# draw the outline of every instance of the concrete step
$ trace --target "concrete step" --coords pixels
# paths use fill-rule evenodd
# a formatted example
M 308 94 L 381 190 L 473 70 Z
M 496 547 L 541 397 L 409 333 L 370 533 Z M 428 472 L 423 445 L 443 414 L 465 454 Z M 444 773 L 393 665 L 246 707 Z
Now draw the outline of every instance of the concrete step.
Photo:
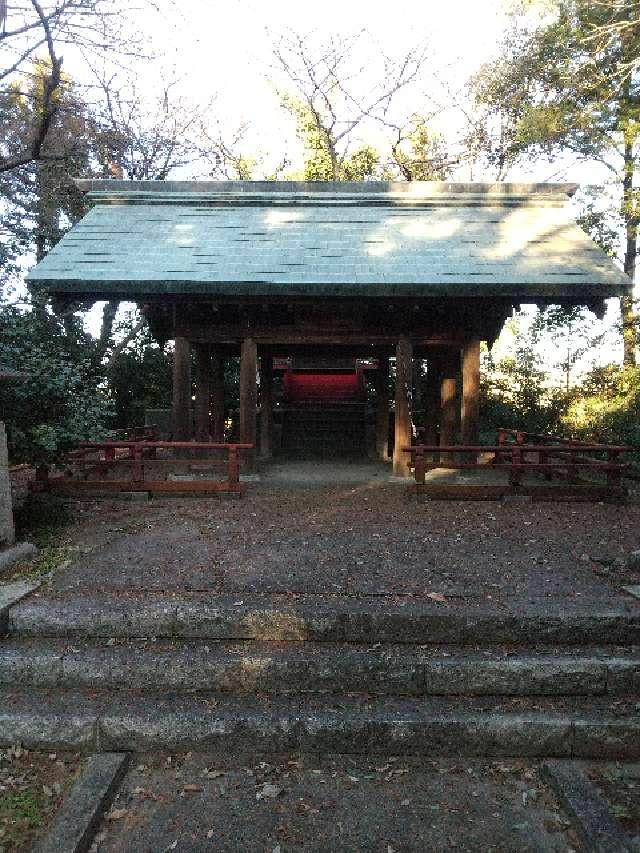
M 240 693 L 367 693 L 380 695 L 567 696 L 629 695 L 640 694 L 640 648 L 551 648 L 535 653 L 515 649 L 471 650 L 459 647 L 424 648 L 408 645 L 379 645 L 373 648 L 343 644 L 292 643 L 279 645 L 254 641 L 240 643 L 208 642 L 108 642 L 100 644 L 41 639 L 4 642 L 0 647 L 0 685 L 128 690 L 132 684 L 145 691 L 223 692 Z
M 428 699 L 385 699 L 360 696 L 302 699 L 287 697 L 226 697 L 214 693 L 188 697 L 168 694 L 160 696 L 92 691 L 32 691 L 0 690 L 0 746 L 20 744 L 29 749 L 68 749 L 92 751 L 221 750 L 228 752 L 320 752 L 447 755 L 625 759 L 640 759 L 640 717 L 636 703 L 621 700 L 558 700 Z
M 263 595 L 238 593 L 231 595 L 181 592 L 177 595 L 115 592 L 57 598 L 34 594 L 9 609 L 7 632 L 16 636 L 86 637 L 163 637 L 189 639 L 335 642 L 373 645 L 377 643 L 438 644 L 481 646 L 496 644 L 549 645 L 640 645 L 640 609 L 635 602 L 615 608 L 569 610 L 566 606 L 512 609 L 458 606 L 414 597 L 387 596 Z

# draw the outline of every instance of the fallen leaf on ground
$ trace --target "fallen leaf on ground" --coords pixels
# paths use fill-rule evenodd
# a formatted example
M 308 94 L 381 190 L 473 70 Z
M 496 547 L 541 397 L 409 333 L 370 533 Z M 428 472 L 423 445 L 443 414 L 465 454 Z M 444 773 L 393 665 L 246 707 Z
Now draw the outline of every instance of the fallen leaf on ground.
M 118 809 L 113 809 L 106 815 L 106 819 L 110 821 L 114 821 L 119 820 L 123 818 L 128 814 L 128 810 L 124 808 L 120 808 Z
M 186 783 L 183 787 L 183 792 L 201 792 L 203 789 L 201 785 L 190 783 Z
M 431 593 L 427 593 L 427 597 L 435 601 L 440 603 L 444 603 L 446 600 L 445 596 L 440 593 L 437 593 L 433 592 Z
M 146 800 L 161 801 L 163 798 L 159 795 L 151 791 L 144 789 L 140 787 L 135 787 L 132 792 L 133 794 L 141 799 Z
M 256 792 L 256 800 L 260 800 L 266 798 L 275 798 L 284 790 L 280 787 L 270 783 L 263 783 L 261 790 Z

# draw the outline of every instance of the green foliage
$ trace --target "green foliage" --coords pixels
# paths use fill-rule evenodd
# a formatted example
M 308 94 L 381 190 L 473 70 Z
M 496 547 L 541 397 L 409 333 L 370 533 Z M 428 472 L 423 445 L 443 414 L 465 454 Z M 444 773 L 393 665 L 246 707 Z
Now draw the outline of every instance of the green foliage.
M 599 187 L 587 187 L 581 189 L 577 198 L 580 203 L 580 212 L 577 218 L 578 223 L 591 238 L 598 245 L 612 258 L 616 257 L 620 239 L 620 229 L 621 223 L 619 211 L 608 209 L 603 201 L 608 195 Z
M 536 433 L 553 433 L 557 431 L 563 410 L 564 394 L 560 389 L 549 386 L 540 355 L 536 352 L 532 337 L 516 331 L 511 354 L 496 361 L 487 353 L 481 383 L 481 430 L 494 435 L 497 427 L 509 427 Z
M 114 415 L 113 426 L 119 429 L 134 426 L 144 426 L 145 410 L 149 408 L 165 408 L 171 405 L 171 361 L 159 346 L 148 345 L 143 347 L 141 352 L 135 349 L 129 349 L 119 355 L 109 376 L 109 391 L 114 407 Z
M 59 534 L 71 520 L 68 505 L 64 499 L 45 493 L 30 493 L 25 501 L 14 513 L 15 526 L 18 537 L 32 541 L 40 547 L 45 547 L 55 542 Z
M 163 346 L 157 345 L 147 325 L 141 324 L 138 310 L 126 313 L 115 329 L 116 337 L 121 340 L 121 348 L 113 357 L 107 369 L 108 379 L 108 393 L 113 405 L 114 418 L 112 424 L 117 429 L 144 425 L 146 408 L 165 408 L 171 406 L 172 382 L 172 359 Z
M 26 462 L 43 465 L 49 464 L 83 440 L 96 439 L 104 435 L 110 411 L 105 395 L 97 386 L 98 378 L 91 364 L 72 351 L 59 321 L 43 308 L 37 307 L 29 312 L 21 312 L 14 308 L 5 307 L 0 310 L 0 365 L 30 374 L 29 381 L 0 383 L 0 410 L 7 423 L 10 455 L 13 462 Z
M 640 141 L 640 28 L 637 24 L 637 11 L 631 3 L 606 3 L 601 0 L 554 0 L 552 15 L 544 14 L 532 29 L 526 14 L 502 45 L 499 57 L 480 71 L 471 82 L 476 105 L 484 114 L 468 136 L 469 149 L 494 169 L 500 181 L 518 160 L 534 156 L 553 157 L 560 153 L 606 166 L 616 178 L 619 212 L 625 231 L 623 268 L 633 279 L 637 258 L 637 237 L 640 220 L 640 192 L 636 189 Z M 637 323 L 633 306 L 633 286 L 630 282 L 621 300 L 625 365 L 636 365 Z M 604 225 L 606 218 L 587 210 L 584 222 L 609 252 L 616 245 Z
M 370 145 L 362 144 L 349 154 L 339 154 L 336 141 L 330 129 L 329 117 L 315 113 L 310 106 L 286 93 L 281 95 L 281 104 L 295 119 L 298 138 L 302 142 L 304 166 L 301 178 L 308 181 L 344 180 L 359 181 L 374 177 L 380 160 L 378 152 Z
M 640 448 L 640 369 L 611 365 L 592 371 L 586 378 L 581 388 L 575 392 L 562 417 L 562 425 L 565 431 L 576 437 L 592 440 L 633 445 Z
M 441 134 L 433 132 L 421 116 L 413 115 L 407 127 L 398 131 L 398 137 L 391 150 L 393 163 L 393 167 L 397 167 L 402 177 L 407 180 L 446 180 L 450 173 L 452 164 L 448 155 L 445 141 Z M 388 168 L 390 178 L 394 177 L 395 168 Z
M 56 96 L 57 111 L 46 138 L 41 160 L 0 174 L 0 195 L 4 209 L 3 223 L 10 240 L 5 243 L 5 258 L 0 258 L 5 281 L 19 271 L 16 264 L 21 254 L 31 251 L 40 259 L 61 238 L 66 229 L 86 212 L 86 202 L 69 177 L 87 175 L 89 168 L 92 127 L 86 106 L 77 94 L 71 81 L 64 77 Z M 0 94 L 0 126 L 2 130 L 0 146 L 3 156 L 10 157 L 21 151 L 42 110 L 43 88 L 50 69 L 46 62 L 36 61 L 33 66 L 28 90 L 14 84 Z
M 361 181 L 374 177 L 380 161 L 380 157 L 377 151 L 369 145 L 363 144 L 342 161 L 340 172 L 340 180 Z

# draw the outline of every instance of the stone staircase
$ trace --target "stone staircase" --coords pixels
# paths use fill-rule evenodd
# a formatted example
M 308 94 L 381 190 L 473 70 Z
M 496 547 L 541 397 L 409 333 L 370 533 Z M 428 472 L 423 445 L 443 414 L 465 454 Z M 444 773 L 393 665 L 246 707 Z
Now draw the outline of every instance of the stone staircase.
M 30 748 L 62 748 L 96 750 L 205 749 L 292 750 L 502 756 L 640 758 L 640 607 L 597 611 L 463 608 L 410 597 L 368 597 L 257 595 L 240 597 L 181 593 L 162 595 L 119 593 L 57 597 L 48 592 L 35 592 L 3 611 L 5 638 L 0 646 L 0 744 L 21 743 Z
M 365 455 L 365 431 L 366 403 L 350 401 L 300 401 L 286 403 L 282 409 L 282 450 L 291 453 L 310 455 L 318 454 L 345 455 Z

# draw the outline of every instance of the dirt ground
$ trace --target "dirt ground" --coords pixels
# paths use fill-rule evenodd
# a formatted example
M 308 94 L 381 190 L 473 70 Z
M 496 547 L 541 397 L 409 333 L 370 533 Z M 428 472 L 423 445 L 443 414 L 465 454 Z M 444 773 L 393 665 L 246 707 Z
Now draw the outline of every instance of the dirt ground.
M 233 499 L 188 497 L 143 500 L 108 499 L 71 502 L 67 507 L 68 523 L 47 539 L 46 547 L 56 551 L 51 560 L 41 555 L 35 569 L 42 572 L 61 562 L 52 584 L 52 594 L 111 589 L 193 590 L 236 593 L 242 592 L 441 596 L 449 603 L 470 606 L 548 606 L 579 607 L 638 604 L 620 588 L 640 581 L 639 573 L 625 567 L 628 554 L 640 546 L 640 504 L 618 505 L 586 503 L 415 502 L 402 485 L 381 483 L 316 486 L 249 484 L 246 497 Z M 22 565 L 17 572 L 34 571 L 34 565 Z
M 74 753 L 47 753 L 30 752 L 18 746 L 0 751 L 0 853 L 27 853 L 35 838 L 45 832 L 47 824 L 57 810 L 80 770 L 81 757 Z
M 391 757 L 375 760 L 352 756 L 277 755 L 258 760 L 187 754 L 168 756 L 138 756 L 96 838 L 93 849 L 97 853 L 165 851 L 263 851 L 267 853 L 289 853 L 295 851 L 379 851 L 385 853 L 434 850 L 481 851 L 496 853 L 571 851 L 581 849 L 568 821 L 548 789 L 541 783 L 536 765 L 514 762 L 433 761 Z
M 640 851 L 640 763 L 631 763 L 608 762 L 589 765 L 587 771 L 590 777 L 595 783 L 607 801 L 611 813 L 622 828 L 633 840 L 633 851 Z

